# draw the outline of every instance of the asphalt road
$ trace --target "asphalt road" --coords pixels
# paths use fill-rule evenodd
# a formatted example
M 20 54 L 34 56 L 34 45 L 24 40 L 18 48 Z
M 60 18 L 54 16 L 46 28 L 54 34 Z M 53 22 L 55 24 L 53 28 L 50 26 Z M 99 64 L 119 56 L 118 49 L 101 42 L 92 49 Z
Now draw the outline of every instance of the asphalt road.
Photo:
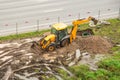
M 39 29 L 43 29 L 48 28 L 48 25 L 58 22 L 58 21 L 63 22 L 67 22 L 71 23 L 71 21 L 75 19 L 82 18 L 90 16 L 94 16 L 98 18 L 98 14 L 100 14 L 100 19 L 101 18 L 117 17 L 119 12 L 120 4 L 120 0 L 0 0 L 0 35 L 6 35 L 18 32 L 19 33 L 23 32 L 36 30 Z M 16 31 L 16 27 L 18 28 Z M 39 27 L 36 26 L 40 25 L 39 26 Z M 100 9 L 100 13 L 99 12 Z

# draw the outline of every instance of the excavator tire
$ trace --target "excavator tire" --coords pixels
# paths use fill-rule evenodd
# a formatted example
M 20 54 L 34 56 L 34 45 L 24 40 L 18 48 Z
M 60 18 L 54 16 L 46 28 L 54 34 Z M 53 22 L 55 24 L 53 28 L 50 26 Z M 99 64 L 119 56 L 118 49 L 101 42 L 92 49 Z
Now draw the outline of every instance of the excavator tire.
M 54 46 L 56 45 L 52 44 L 47 47 L 47 51 L 54 51 L 56 47 Z
M 31 47 L 31 51 L 36 54 L 40 54 L 43 53 L 43 50 L 41 49 L 39 44 L 35 41 L 33 41 Z
M 77 33 L 78 36 L 82 36 L 82 37 L 94 35 L 94 31 L 93 33 L 92 29 L 88 29 L 84 30 L 78 30 Z
M 62 47 L 69 45 L 69 41 L 70 42 L 68 38 L 63 40 L 62 40 L 60 44 L 61 48 Z

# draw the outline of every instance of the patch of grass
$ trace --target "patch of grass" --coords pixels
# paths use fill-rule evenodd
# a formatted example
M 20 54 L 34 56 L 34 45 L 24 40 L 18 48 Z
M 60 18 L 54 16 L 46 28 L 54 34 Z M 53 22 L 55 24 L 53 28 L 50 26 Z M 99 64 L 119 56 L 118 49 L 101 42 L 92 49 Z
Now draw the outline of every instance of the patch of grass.
M 116 51 L 112 56 L 99 62 L 98 65 L 98 67 L 106 70 L 109 71 L 109 80 L 119 80 L 120 78 L 120 51 Z
M 116 43 L 120 43 L 120 20 L 118 19 L 109 19 L 108 22 L 112 23 L 109 25 L 100 25 L 100 28 L 95 27 L 95 28 L 88 27 L 90 26 L 87 24 L 83 24 L 78 27 L 80 30 L 84 30 L 88 28 L 90 28 L 94 30 L 92 31 L 96 34 L 94 35 L 105 36 L 106 36 L 111 39 L 112 42 Z
M 46 75 L 42 75 L 42 79 L 39 80 L 56 80 L 56 78 L 55 77 L 51 75 L 47 75 L 46 77 Z
M 55 77 L 51 77 L 48 79 L 49 78 L 44 78 L 44 80 L 56 80 L 56 78 Z
M 104 69 L 99 69 L 96 71 L 92 71 L 89 69 L 90 68 L 84 65 L 79 65 L 81 66 L 73 67 L 72 66 L 73 72 L 75 75 L 74 79 L 71 80 L 109 80 L 109 75 L 112 75 L 109 73 L 110 72 Z
M 70 70 L 74 73 L 76 73 L 74 74 L 78 77 L 84 76 L 85 73 L 83 73 L 89 71 L 89 67 L 85 65 L 78 65 L 80 66 L 77 65 L 70 68 Z
M 88 66 L 84 65 L 78 65 L 70 67 L 71 72 L 74 74 L 74 77 L 70 79 L 73 80 L 86 80 L 86 73 L 90 71 Z
M 61 69 L 60 69 L 56 71 L 59 71 L 57 72 L 61 74 L 62 78 L 66 79 L 69 78 L 68 73 L 65 71 Z
M 4 41 L 11 40 L 20 39 L 33 37 L 40 36 L 44 33 L 49 31 L 51 30 L 41 30 L 43 31 L 38 31 L 25 33 L 20 34 L 16 35 L 12 35 L 0 37 L 0 41 Z
M 115 46 L 112 48 L 112 52 L 120 51 L 120 46 Z
M 94 72 L 95 71 L 90 71 L 86 73 L 86 80 L 109 80 L 109 75 L 110 75 L 109 71 L 108 71 L 104 69 L 98 69 L 98 70 Z
M 74 75 L 73 77 L 69 77 L 65 71 L 62 70 L 61 69 L 59 73 L 65 76 L 61 78 L 65 79 L 63 80 L 119 80 L 120 78 L 120 47 L 113 47 L 114 53 L 112 54 L 108 58 L 104 59 L 97 63 L 98 67 L 99 68 L 95 71 L 90 70 L 88 66 L 84 65 L 77 65 L 69 67 L 69 69 Z
M 120 20 L 116 19 L 109 19 L 111 20 L 107 20 L 112 24 L 108 25 L 106 25 L 102 26 L 99 30 L 98 28 L 98 31 L 95 32 L 96 35 L 105 36 L 106 36 L 111 39 L 112 42 L 116 43 L 120 43 Z
M 110 57 L 106 59 L 101 61 L 98 65 L 100 68 L 103 68 L 110 71 L 114 71 L 113 72 L 118 70 L 119 72 L 120 70 L 120 52 L 118 51 L 116 52 Z
M 63 79 L 66 80 L 109 80 L 109 76 L 113 75 L 107 70 L 101 68 L 96 71 L 91 71 L 88 66 L 84 65 L 78 65 L 80 66 L 77 65 L 75 66 L 70 67 L 71 72 L 75 75 L 72 77 L 65 76 L 67 77 L 64 76 Z M 61 74 L 63 74 L 62 72 Z

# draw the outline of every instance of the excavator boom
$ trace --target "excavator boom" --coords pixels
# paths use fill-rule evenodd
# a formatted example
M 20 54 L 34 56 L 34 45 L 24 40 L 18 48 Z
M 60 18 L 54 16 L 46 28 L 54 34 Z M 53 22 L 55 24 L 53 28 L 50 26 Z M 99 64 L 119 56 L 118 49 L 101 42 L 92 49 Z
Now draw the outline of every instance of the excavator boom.
M 94 24 L 97 24 L 97 20 L 94 18 L 90 16 L 91 17 L 89 17 L 85 19 L 81 19 L 73 21 L 72 25 L 73 23 L 73 26 L 70 37 L 70 43 L 76 38 L 76 34 L 78 29 L 78 25 L 86 23 L 90 21 L 93 21 Z

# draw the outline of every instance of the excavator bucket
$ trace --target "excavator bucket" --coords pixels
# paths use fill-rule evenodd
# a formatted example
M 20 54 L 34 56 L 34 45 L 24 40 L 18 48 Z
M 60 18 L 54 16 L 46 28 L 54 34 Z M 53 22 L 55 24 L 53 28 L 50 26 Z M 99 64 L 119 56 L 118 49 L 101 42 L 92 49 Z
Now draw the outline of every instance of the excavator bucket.
M 97 23 L 98 25 L 98 19 L 97 21 L 94 17 L 93 20 L 90 21 L 89 24 L 90 27 L 96 27 Z
M 43 51 L 38 43 L 39 42 L 33 41 L 31 47 L 31 51 L 36 54 L 42 54 L 43 52 Z

